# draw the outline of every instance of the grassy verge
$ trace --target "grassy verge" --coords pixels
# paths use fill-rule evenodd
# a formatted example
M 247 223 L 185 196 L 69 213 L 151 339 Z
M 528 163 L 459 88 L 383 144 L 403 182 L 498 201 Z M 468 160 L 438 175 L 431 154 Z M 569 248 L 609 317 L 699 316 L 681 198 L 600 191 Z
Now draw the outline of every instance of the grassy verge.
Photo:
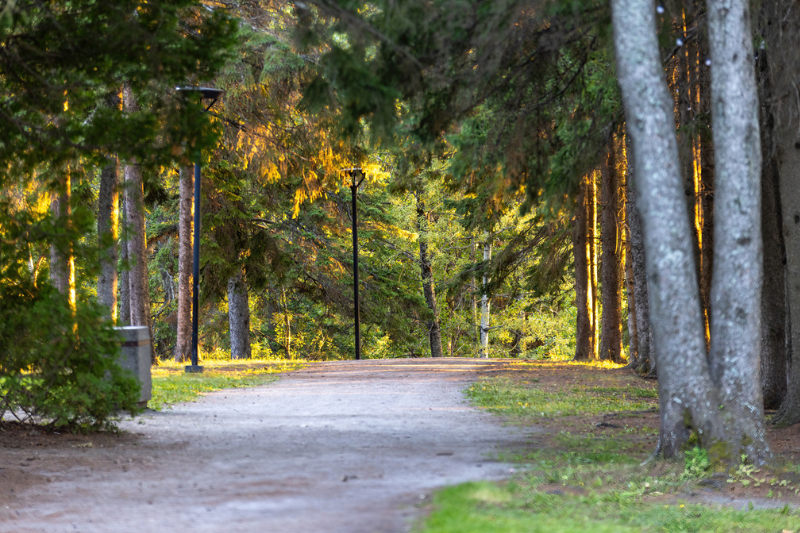
M 641 380 L 622 370 L 592 368 L 587 365 L 538 363 L 510 366 L 507 372 L 477 382 L 465 392 L 474 404 L 505 417 L 510 424 L 542 426 L 546 431 L 533 433 L 528 448 L 504 455 L 501 459 L 517 463 L 517 473 L 511 481 L 500 483 L 468 483 L 438 491 L 432 501 L 428 518 L 417 528 L 421 533 L 602 532 L 761 532 L 780 533 L 800 531 L 797 468 L 791 464 L 762 471 L 743 464 L 737 471 L 712 475 L 702 450 L 689 451 L 683 461 L 646 461 L 654 448 L 658 424 L 655 382 Z
M 151 409 L 158 410 L 175 403 L 192 401 L 202 394 L 223 389 L 259 386 L 276 380 L 279 373 L 301 368 L 302 363 L 291 361 L 257 360 L 248 360 L 247 362 L 231 361 L 203 361 L 205 371 L 201 374 L 188 374 L 184 372 L 184 365 L 170 362 L 165 362 L 152 370 L 153 391 L 152 398 L 148 405 Z

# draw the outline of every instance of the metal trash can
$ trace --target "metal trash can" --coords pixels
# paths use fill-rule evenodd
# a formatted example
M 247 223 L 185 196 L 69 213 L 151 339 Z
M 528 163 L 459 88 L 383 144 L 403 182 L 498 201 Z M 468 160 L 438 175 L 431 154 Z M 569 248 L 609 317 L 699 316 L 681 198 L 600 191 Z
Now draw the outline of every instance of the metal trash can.
M 145 408 L 152 395 L 151 364 L 151 344 L 149 328 L 144 326 L 115 327 L 123 336 L 121 355 L 117 362 L 123 368 L 130 369 L 138 379 L 141 386 L 141 390 L 138 405 Z

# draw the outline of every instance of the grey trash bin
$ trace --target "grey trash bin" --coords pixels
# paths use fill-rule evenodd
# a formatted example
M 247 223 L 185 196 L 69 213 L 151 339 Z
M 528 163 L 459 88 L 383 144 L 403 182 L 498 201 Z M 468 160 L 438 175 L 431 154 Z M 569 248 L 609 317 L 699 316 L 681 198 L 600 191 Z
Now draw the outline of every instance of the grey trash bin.
M 116 328 L 123 336 L 121 355 L 118 361 L 121 367 L 131 370 L 140 382 L 141 390 L 138 405 L 145 408 L 152 395 L 151 366 L 151 344 L 149 328 L 144 326 L 129 326 Z

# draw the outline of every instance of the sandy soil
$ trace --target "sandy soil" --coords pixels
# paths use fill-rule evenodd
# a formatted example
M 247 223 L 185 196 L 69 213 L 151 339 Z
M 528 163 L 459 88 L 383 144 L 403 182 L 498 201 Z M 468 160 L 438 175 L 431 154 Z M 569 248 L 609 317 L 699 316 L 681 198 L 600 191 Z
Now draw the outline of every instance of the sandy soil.
M 244 532 L 365 533 L 409 531 L 424 513 L 433 489 L 469 480 L 509 478 L 510 465 L 495 461 L 499 451 L 521 448 L 534 428 L 521 430 L 502 426 L 499 419 L 470 407 L 461 392 L 474 378 L 501 370 L 503 362 L 471 359 L 417 359 L 316 363 L 263 387 L 222 391 L 160 413 L 150 411 L 137 420 L 123 422 L 121 435 L 43 435 L 36 431 L 0 438 L 0 532 Z

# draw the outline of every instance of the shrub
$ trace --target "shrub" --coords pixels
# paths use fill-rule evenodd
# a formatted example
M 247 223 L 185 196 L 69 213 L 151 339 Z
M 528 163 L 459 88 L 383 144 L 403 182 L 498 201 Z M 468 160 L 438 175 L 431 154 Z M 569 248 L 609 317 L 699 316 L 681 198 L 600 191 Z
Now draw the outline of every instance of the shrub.
M 77 428 L 106 428 L 117 410 L 136 411 L 140 385 L 131 372 L 121 368 L 115 361 L 120 352 L 120 338 L 98 304 L 79 302 L 74 310 L 70 308 L 67 298 L 49 285 L 40 287 L 19 285 L 0 286 L 0 416 L 11 414 L 20 420 L 56 426 L 71 426 Z

